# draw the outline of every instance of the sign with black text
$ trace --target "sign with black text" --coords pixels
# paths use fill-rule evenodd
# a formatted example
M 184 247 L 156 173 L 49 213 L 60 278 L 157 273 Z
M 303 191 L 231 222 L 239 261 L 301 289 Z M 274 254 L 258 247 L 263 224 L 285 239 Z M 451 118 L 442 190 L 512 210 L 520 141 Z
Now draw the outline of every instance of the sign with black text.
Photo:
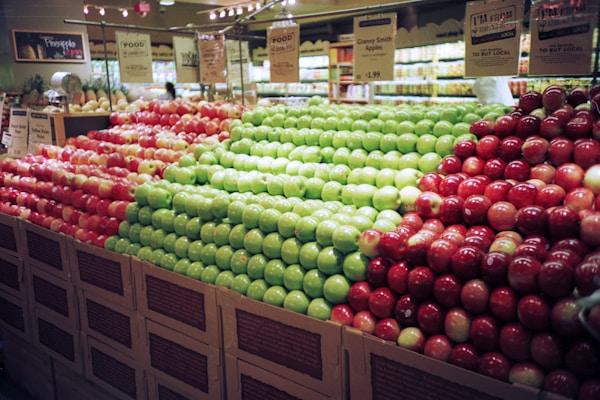
M 267 49 L 269 54 L 270 68 L 270 82 L 282 83 L 299 82 L 299 26 L 295 24 L 283 27 L 270 27 L 267 31 Z
M 38 144 L 52 144 L 52 134 L 50 117 L 48 113 L 34 111 L 30 111 L 29 114 L 28 152 L 33 153 Z
M 529 56 L 529 75 L 587 75 L 592 72 L 593 38 L 599 6 L 597 1 L 587 0 L 582 0 L 575 2 L 567 0 L 537 0 L 532 3 L 530 15 L 531 46 Z
M 125 83 L 153 83 L 152 64 L 152 56 L 150 36 L 147 34 L 123 32 L 115 32 L 121 81 Z
M 518 76 L 521 34 L 521 29 L 523 22 L 523 2 L 519 0 L 486 0 L 466 3 L 464 40 L 465 44 L 465 77 L 504 76 Z
M 394 67 L 396 24 L 396 13 L 388 13 L 388 14 L 364 16 L 354 18 L 354 44 L 353 49 L 354 57 L 353 72 L 355 81 L 389 81 L 394 80 Z
M 29 123 L 28 119 L 29 111 L 28 109 L 15 108 L 11 108 L 10 113 L 9 130 L 6 134 L 6 138 L 3 138 L 3 142 L 7 147 L 7 151 L 10 156 L 20 157 L 26 154 L 28 149 L 27 147 Z
M 177 83 L 196 83 L 199 79 L 199 61 L 198 50 L 195 39 L 191 37 L 173 36 L 173 46 L 175 57 Z
M 203 33 L 198 35 L 198 43 L 200 58 L 200 81 L 205 84 L 226 83 L 226 70 L 225 47 L 225 35 L 218 33 Z
M 227 58 L 227 76 L 229 84 L 234 85 L 241 85 L 243 80 L 244 85 L 250 84 L 250 55 L 248 41 L 228 40 L 226 42 Z

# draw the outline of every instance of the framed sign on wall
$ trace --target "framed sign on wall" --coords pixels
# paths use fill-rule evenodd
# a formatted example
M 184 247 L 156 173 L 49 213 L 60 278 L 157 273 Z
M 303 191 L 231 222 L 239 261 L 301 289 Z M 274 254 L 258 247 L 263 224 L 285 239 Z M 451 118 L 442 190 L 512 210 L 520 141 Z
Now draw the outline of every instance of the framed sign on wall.
M 17 62 L 46 62 L 69 63 L 82 63 L 86 62 L 85 42 L 83 33 L 73 32 L 51 32 L 24 30 L 20 30 L 14 29 L 12 32 L 14 55 Z

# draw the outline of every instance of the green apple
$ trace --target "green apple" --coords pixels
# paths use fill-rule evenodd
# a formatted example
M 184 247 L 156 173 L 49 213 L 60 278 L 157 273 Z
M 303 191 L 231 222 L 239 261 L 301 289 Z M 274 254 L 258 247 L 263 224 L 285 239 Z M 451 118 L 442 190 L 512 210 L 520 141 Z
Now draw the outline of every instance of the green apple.
M 395 179 L 395 186 L 399 189 L 409 186 L 417 187 L 420 179 L 424 174 L 420 170 L 413 168 L 406 168 L 397 172 Z
M 334 230 L 332 237 L 332 241 L 333 247 L 337 250 L 342 253 L 346 253 L 354 251 L 358 249 L 358 239 L 360 236 L 361 232 L 358 228 L 354 226 L 349 224 L 344 224 L 346 225 L 341 225 Z
M 416 151 L 421 155 L 435 150 L 435 146 L 437 141 L 437 137 L 432 134 L 422 134 L 418 139 L 416 145 Z
M 349 131 L 351 130 L 354 119 L 348 116 L 344 116 L 338 120 L 338 131 Z
M 392 133 L 393 134 L 397 134 L 397 131 L 399 123 L 395 120 L 394 119 L 390 119 L 383 122 L 383 126 L 381 130 L 382 134 L 388 134 Z
M 174 253 L 168 252 L 162 257 L 159 267 L 169 270 L 173 270 L 178 260 L 178 258 Z
M 245 296 L 252 281 L 247 274 L 239 274 L 234 277 L 229 286 L 230 289 L 234 291 Z
M 218 249 L 218 247 L 213 243 L 205 243 L 201 251 L 201 261 L 206 265 L 214 265 L 216 262 L 216 253 Z
M 321 192 L 321 196 L 322 200 L 327 201 L 341 201 L 341 195 L 344 185 L 337 181 L 327 181 L 324 185 Z
M 308 309 L 309 303 L 309 299 L 303 291 L 299 290 L 293 290 L 286 294 L 283 304 L 283 308 L 295 312 L 302 314 L 306 314 Z
M 311 177 L 306 180 L 306 188 L 305 195 L 307 199 L 320 199 L 323 188 L 326 182 L 322 179 L 314 177 Z
M 304 276 L 302 287 L 303 291 L 311 298 L 318 298 L 323 296 L 323 285 L 325 281 L 327 276 L 317 269 L 313 269 L 306 272 Z
M 140 243 L 140 233 L 144 226 L 138 222 L 137 222 L 130 224 L 128 228 L 127 236 L 133 244 L 134 243 Z M 125 222 L 129 223 L 130 222 L 124 221 Z
M 436 153 L 443 157 L 447 155 L 453 154 L 453 150 L 455 138 L 453 135 L 449 134 L 450 135 L 443 135 L 438 138 L 435 147 L 435 153 Z
M 364 167 L 359 170 L 359 180 L 358 184 L 363 184 L 376 185 L 377 177 L 379 170 L 373 167 L 367 166 Z
M 232 224 L 237 224 L 242 223 L 242 219 L 243 213 L 247 205 L 247 203 L 237 200 L 230 203 L 227 209 L 227 217 Z
M 287 294 L 287 290 L 282 286 L 270 286 L 265 292 L 262 299 L 264 303 L 279 307 L 282 307 Z
M 176 214 L 185 213 L 192 217 L 198 216 L 198 205 L 201 200 L 203 196 L 198 193 L 190 193 L 185 197 L 185 201 L 183 205 L 184 206 L 182 211 Z
M 285 173 L 286 168 L 290 160 L 284 157 L 276 157 L 272 162 L 270 172 L 276 175 Z M 239 181 L 238 183 L 238 188 L 239 186 Z
M 208 181 L 208 177 L 209 165 L 205 164 L 200 164 L 194 167 L 193 166 L 196 176 L 196 182 L 199 184 L 206 184 Z
M 382 168 L 381 163 L 384 156 L 383 152 L 379 150 L 374 150 L 370 152 L 365 161 L 365 166 L 374 167 L 372 168 L 380 169 Z
M 368 153 L 365 149 L 361 148 L 356 149 L 352 150 L 348 157 L 348 165 L 351 169 L 364 167 L 366 163 L 366 159 L 368 155 Z
M 259 204 L 248 204 L 244 209 L 242 213 L 242 222 L 247 229 L 251 229 L 259 227 L 259 222 L 261 214 L 265 211 L 264 207 Z
M 266 235 L 263 240 L 262 247 L 262 253 L 269 258 L 274 259 L 281 257 L 281 248 L 283 243 L 285 239 L 277 232 L 271 232 Z
M 366 273 L 368 264 L 370 259 L 360 251 L 357 251 L 347 254 L 344 258 L 342 266 L 342 271 L 344 275 L 350 280 L 354 282 L 364 281 L 368 279 Z
M 262 245 L 265 235 L 259 228 L 253 228 L 248 230 L 248 231 L 244 237 L 244 247 L 249 253 L 254 254 L 258 254 L 262 252 Z
M 130 223 L 134 223 L 139 221 L 138 219 L 138 215 L 141 207 L 137 202 L 133 201 L 126 205 L 125 212 L 126 220 Z
M 281 258 L 286 264 L 290 265 L 299 263 L 299 255 L 302 245 L 301 241 L 294 237 L 290 237 L 283 242 L 281 246 Z
M 152 216 L 155 210 L 155 209 L 148 205 L 146 205 L 141 207 L 138 213 L 138 222 L 145 226 L 147 225 L 151 225 L 152 223 Z
M 399 225 L 402 220 L 402 216 L 400 214 L 397 210 L 381 210 L 378 214 L 376 218 L 376 221 L 383 220 L 388 220 L 390 221 L 397 226 Z
M 269 286 L 264 279 L 254 279 L 249 285 L 246 292 L 246 296 L 253 300 L 262 301 L 265 293 Z
M 387 168 L 395 169 L 399 169 L 400 160 L 404 155 L 397 150 L 393 150 L 388 152 L 383 155 L 380 161 L 380 169 Z
M 292 213 L 293 212 L 299 215 L 300 217 L 309 216 L 317 209 L 317 204 L 313 203 L 314 199 L 313 200 L 309 199 L 305 200 L 302 200 L 293 205 Z
M 369 184 L 358 184 L 352 196 L 352 204 L 357 207 L 368 206 L 373 206 L 372 200 L 374 195 L 378 188 L 376 186 Z
M 415 210 L 415 202 L 417 198 L 422 191 L 416 187 L 412 186 L 406 186 L 400 189 L 401 201 L 401 213 L 411 212 Z
M 329 180 L 341 183 L 343 185 L 347 183 L 347 179 L 352 169 L 347 165 L 343 164 L 338 164 L 333 166 L 330 171 Z
M 304 162 L 299 166 L 298 171 L 298 175 L 308 178 L 314 177 L 315 172 L 317 167 L 320 164 L 317 162 Z
M 352 204 L 352 199 L 357 189 L 358 185 L 356 184 L 347 184 L 342 187 L 341 198 L 341 202 L 345 205 Z
M 287 290 L 303 290 L 303 282 L 306 271 L 301 265 L 297 264 L 293 264 L 286 267 L 283 276 L 283 284 Z
M 142 246 L 138 251 L 136 255 L 140 260 L 145 261 L 151 261 L 153 252 L 153 249 L 149 246 Z
M 208 221 L 210 222 L 205 222 L 202 226 L 200 232 L 200 239 L 205 243 L 213 243 L 214 241 L 214 232 L 216 228 L 216 222 L 212 221 Z
M 343 147 L 336 149 L 333 155 L 331 162 L 336 165 L 343 164 L 347 165 L 348 163 L 348 159 L 350 154 L 350 150 L 346 147 Z
M 289 238 L 294 236 L 295 227 L 297 223 L 301 217 L 297 213 L 290 211 L 283 213 L 279 219 L 277 225 L 277 230 L 281 235 L 281 236 L 285 238 Z
M 328 246 L 332 245 L 332 238 L 334 230 L 341 224 L 331 219 L 325 219 L 327 220 L 320 221 L 315 231 L 315 239 L 317 243 L 321 246 Z
M 235 275 L 242 274 L 247 274 L 247 266 L 250 258 L 250 254 L 244 249 L 237 249 L 232 254 L 229 262 L 230 268 Z
M 174 218 L 173 225 L 174 232 L 178 235 L 182 236 L 186 234 L 186 229 L 188 222 L 193 218 L 189 216 L 189 215 L 185 213 L 180 213 L 182 214 L 179 214 Z
M 342 267 L 344 256 L 345 255 L 333 246 L 327 246 L 322 248 L 318 254 L 316 262 L 318 270 L 327 276 L 338 273 L 342 272 Z
M 384 123 L 382 120 L 378 119 L 372 119 L 367 123 L 366 130 L 368 131 L 377 132 L 381 132 L 383 131 Z
M 347 223 L 357 228 L 361 232 L 372 227 L 373 223 L 373 221 L 367 217 L 363 215 L 352 215 Z
M 401 203 L 401 199 L 400 190 L 395 186 L 385 186 L 377 189 L 373 196 L 372 200 L 373 204 L 373 207 L 379 211 L 386 210 L 396 210 L 400 207 Z
M 375 186 L 379 188 L 386 186 L 395 185 L 395 179 L 398 171 L 390 168 L 384 168 L 377 171 L 376 176 L 375 182 Z
M 159 248 L 161 249 L 154 249 L 151 258 L 151 263 L 155 265 L 160 266 L 162 259 L 166 253 L 164 250 L 165 249 Z
M 419 138 L 416 134 L 412 133 L 401 133 L 397 138 L 396 145 L 398 151 L 404 154 L 416 151 L 416 146 Z
M 345 148 L 347 148 L 346 142 L 348 137 L 349 131 L 350 130 L 337 130 L 339 131 L 334 132 L 331 145 L 333 147 L 336 149 Z
M 214 219 L 214 215 L 211 210 L 213 199 L 203 195 L 202 197 L 198 199 L 197 208 L 197 215 L 204 221 L 210 221 Z
M 329 319 L 331 315 L 331 311 L 332 307 L 328 301 L 323 298 L 313 298 L 309 304 L 306 314 L 307 315 L 314 318 L 325 321 Z
M 152 235 L 155 229 L 153 226 L 149 225 L 145 226 L 143 226 L 139 234 L 139 241 L 142 246 L 151 246 L 152 242 Z
M 321 135 L 324 131 L 324 120 L 323 118 L 323 123 L 321 127 L 317 127 L 313 126 L 306 132 L 305 137 L 305 141 L 308 146 L 319 146 L 319 140 Z
M 223 270 L 216 276 L 214 284 L 217 286 L 222 286 L 228 288 L 229 288 L 235 276 L 230 270 Z
M 187 271 L 186 272 L 186 276 L 187 276 L 193 279 L 200 280 L 201 280 L 201 276 L 204 269 L 204 265 L 202 262 L 198 261 L 192 261 L 188 267 Z
M 134 193 L 134 198 L 136 203 L 141 207 L 145 206 L 149 204 L 147 199 L 148 195 L 154 188 L 153 184 L 148 182 L 142 184 L 137 187 Z
M 336 274 L 328 277 L 323 285 L 323 294 L 325 299 L 332 304 L 338 304 L 347 303 L 348 297 L 348 293 L 350 289 L 351 283 L 345 275 L 341 274 Z
M 195 240 L 190 243 L 189 243 L 187 256 L 192 262 L 197 261 L 201 261 L 202 257 L 202 250 L 204 246 L 204 243 L 200 240 Z
M 403 155 L 399 158 L 398 163 L 398 169 L 401 170 L 408 168 L 418 169 L 418 163 L 421 157 L 421 154 L 417 152 L 412 152 Z
M 247 272 L 251 279 L 255 280 L 264 278 L 264 271 L 269 260 L 262 254 L 255 254 L 250 257 L 246 266 Z
M 434 125 L 435 125 L 435 122 L 429 119 L 422 119 L 415 123 L 415 132 L 418 136 L 422 136 L 428 134 L 432 134 Z
M 283 285 L 283 277 L 287 266 L 282 260 L 278 259 L 270 259 L 267 263 L 264 270 L 264 278 L 267 283 L 272 286 L 279 285 Z
M 328 129 L 321 133 L 319 137 L 319 143 L 318 143 L 321 148 L 327 147 L 331 147 L 333 144 L 333 139 L 334 135 L 337 130 L 337 119 L 335 119 L 335 124 L 336 128 L 334 129 Z
M 223 222 L 216 225 L 213 236 L 214 242 L 217 246 L 223 246 L 229 244 L 229 236 L 232 229 L 232 225 L 228 223 Z
M 244 247 L 243 241 L 246 234 L 247 234 L 248 230 L 243 224 L 238 224 L 233 226 L 229 234 L 228 240 L 230 245 L 235 249 L 243 249 Z
M 379 148 L 382 134 L 380 132 L 370 131 L 365 133 L 363 138 L 362 141 L 363 149 L 364 149 L 368 152 L 381 149 Z
M 206 283 L 214 284 L 218 276 L 222 271 L 215 265 L 207 265 L 202 272 L 201 276 L 201 280 Z
M 177 240 L 180 236 L 175 233 L 170 233 L 166 235 L 165 236 L 163 242 L 163 247 L 168 254 L 169 252 L 174 253 L 175 249 L 175 244 Z
M 179 258 L 187 258 L 188 254 L 188 250 L 189 246 L 192 241 L 186 236 L 181 236 L 176 239 L 174 246 L 174 252 L 177 256 Z
M 321 207 L 317 209 L 310 215 L 315 218 L 320 222 L 326 219 L 329 219 L 333 214 L 333 212 L 329 209 L 322 207 Z
M 463 121 L 454 124 L 451 134 L 456 137 L 466 134 L 470 133 L 470 127 L 473 122 L 477 121 L 482 118 L 476 114 L 466 114 Z
M 301 217 L 297 222 L 294 230 L 294 234 L 300 241 L 304 243 L 316 240 L 315 239 L 315 233 L 319 220 L 311 215 Z
M 218 247 L 215 255 L 215 262 L 217 266 L 218 266 L 220 270 L 230 270 L 231 268 L 230 262 L 232 256 L 235 251 L 230 245 L 224 245 Z
M 183 275 L 187 275 L 187 271 L 190 265 L 191 265 L 191 261 L 187 258 L 183 258 L 178 260 L 174 266 L 173 271 L 174 272 Z
M 406 134 L 404 133 L 414 134 L 415 132 L 415 123 L 411 121 L 407 120 L 402 120 L 404 121 L 400 121 L 397 127 L 396 133 L 399 135 Z
M 434 136 L 439 137 L 440 137 L 444 135 L 451 135 L 454 127 L 454 123 L 451 122 L 446 120 L 439 120 L 434 126 L 432 132 Z
M 358 149 L 363 149 L 363 145 L 362 141 L 366 131 L 363 129 L 354 129 L 353 125 L 353 131 L 349 132 L 346 141 L 346 146 L 352 151 Z M 354 125 L 359 121 L 354 121 Z M 359 126 L 363 125 L 359 123 Z
M 304 197 L 306 190 L 306 182 L 307 178 L 303 176 L 290 176 L 284 183 L 283 192 L 286 197 L 296 197 L 300 198 Z
M 163 248 L 164 239 L 167 234 L 165 230 L 161 228 L 162 229 L 155 229 L 152 234 L 151 239 L 151 244 L 150 244 L 153 249 Z
M 317 146 L 313 145 L 311 146 L 307 146 L 302 153 L 301 157 L 301 161 L 305 163 L 318 163 L 322 161 L 321 149 Z
M 174 232 L 174 224 L 175 218 L 177 214 L 174 210 L 170 209 L 160 209 L 166 211 L 159 213 L 160 217 L 160 222 L 156 221 L 155 222 L 153 218 L 152 226 L 156 228 L 156 229 L 161 228 L 168 232 Z
M 291 211 L 293 208 L 292 204 L 288 199 L 284 198 L 281 198 L 276 200 L 275 205 L 274 203 L 273 208 L 277 210 L 283 214 L 283 213 Z
M 393 133 L 386 133 L 388 134 L 383 134 L 380 139 L 379 148 L 379 149 L 385 153 L 392 151 L 397 149 L 397 145 L 396 143 L 398 138 L 397 134 Z
M 322 249 L 322 246 L 315 241 L 303 243 L 300 249 L 298 257 L 300 265 L 307 270 L 317 268 L 317 260 L 318 256 Z
M 435 152 L 431 152 L 423 155 L 419 160 L 419 170 L 425 174 L 426 173 L 437 172 L 438 167 L 442 160 L 442 156 Z

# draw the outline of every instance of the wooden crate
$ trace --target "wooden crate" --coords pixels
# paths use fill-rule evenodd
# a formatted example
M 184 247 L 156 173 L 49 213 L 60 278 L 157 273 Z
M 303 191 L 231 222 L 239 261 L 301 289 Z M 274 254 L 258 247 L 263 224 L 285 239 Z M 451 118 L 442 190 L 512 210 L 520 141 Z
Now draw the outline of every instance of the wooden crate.
M 27 287 L 25 273 L 25 266 L 23 260 L 15 256 L 0 252 L 0 290 L 18 298 L 25 299 L 27 298 Z
M 69 266 L 66 236 L 49 230 L 29 222 L 22 221 L 19 225 L 21 228 L 21 236 L 23 237 L 25 252 L 23 259 L 29 264 L 38 266 L 64 280 L 69 280 L 71 272 Z

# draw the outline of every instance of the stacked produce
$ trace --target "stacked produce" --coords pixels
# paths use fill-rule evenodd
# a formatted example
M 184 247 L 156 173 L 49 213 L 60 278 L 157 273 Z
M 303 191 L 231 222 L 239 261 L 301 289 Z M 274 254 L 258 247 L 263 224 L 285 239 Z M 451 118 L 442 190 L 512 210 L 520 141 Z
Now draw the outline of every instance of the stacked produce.
M 367 106 L 325 105 L 316 97 L 306 106 L 243 107 L 222 104 L 152 101 L 136 112 L 111 114 L 112 128 L 72 139 L 64 149 L 43 145 L 38 154 L 1 164 L 3 211 L 29 218 L 35 212 L 16 197 L 32 191 L 26 182 L 48 181 L 17 165 L 22 162 L 53 165 L 69 172 L 69 165 L 100 165 L 100 171 L 87 173 L 109 181 L 104 172 L 137 173 L 137 181 L 122 204 L 117 226 L 97 244 L 118 252 L 130 254 L 181 274 L 232 289 L 249 297 L 324 320 L 328 319 L 355 327 L 397 345 L 505 381 L 521 383 L 574 398 L 596 399 L 600 392 L 599 308 L 593 296 L 600 287 L 600 213 L 598 99 L 596 88 L 569 91 L 553 85 L 542 93 L 528 92 L 520 98 L 518 107 L 466 104 L 458 106 Z
M 144 103 L 142 109 L 135 113 L 111 113 L 111 121 L 116 126 L 100 131 L 91 131 L 86 135 L 68 138 L 65 146 L 39 145 L 35 154 L 29 154 L 19 159 L 4 157 L 0 163 L 0 212 L 21 217 L 46 228 L 72 236 L 82 241 L 103 247 L 107 238 L 118 233 L 119 224 L 126 218 L 125 209 L 134 199 L 135 189 L 142 183 L 159 179 L 166 166 L 175 162 L 198 143 L 217 142 L 227 136 L 227 132 L 221 132 L 219 126 L 225 127 L 229 120 L 203 114 L 200 105 L 181 103 L 172 108 L 160 110 L 159 102 Z M 170 124 L 160 124 L 162 114 L 171 120 L 198 120 L 205 124 L 217 124 L 217 131 L 208 135 L 205 131 L 175 132 Z M 131 119 L 141 119 L 146 118 L 157 119 L 157 124 L 130 123 Z

